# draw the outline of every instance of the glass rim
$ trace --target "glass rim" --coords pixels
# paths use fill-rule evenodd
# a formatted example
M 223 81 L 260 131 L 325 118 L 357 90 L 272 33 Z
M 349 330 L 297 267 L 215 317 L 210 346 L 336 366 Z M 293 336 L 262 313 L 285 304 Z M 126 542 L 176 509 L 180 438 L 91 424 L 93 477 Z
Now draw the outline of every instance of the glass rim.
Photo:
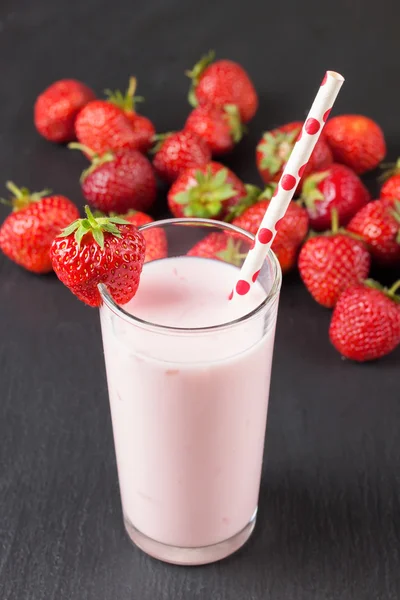
M 273 282 L 271 288 L 266 297 L 256 308 L 240 317 L 230 321 L 215 325 L 203 327 L 180 327 L 168 326 L 150 322 L 136 317 L 117 304 L 109 293 L 105 284 L 99 284 L 98 289 L 104 304 L 113 312 L 125 320 L 144 329 L 162 333 L 190 334 L 191 333 L 204 333 L 220 331 L 245 322 L 251 319 L 271 304 L 279 293 L 281 287 L 282 277 L 282 272 L 277 258 L 274 252 L 269 248 L 267 256 L 273 266 Z M 141 232 L 156 227 L 165 227 L 171 225 L 186 225 L 211 226 L 217 229 L 227 229 L 233 232 L 241 234 L 251 242 L 255 239 L 254 235 L 247 231 L 230 223 L 211 219 L 199 218 L 190 218 L 170 218 L 154 221 L 138 228 Z

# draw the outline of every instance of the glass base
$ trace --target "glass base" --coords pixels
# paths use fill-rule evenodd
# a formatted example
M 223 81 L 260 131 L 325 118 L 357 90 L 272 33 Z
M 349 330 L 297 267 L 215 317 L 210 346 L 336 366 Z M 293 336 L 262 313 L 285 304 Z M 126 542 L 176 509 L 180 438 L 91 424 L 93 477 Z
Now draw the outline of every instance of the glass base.
M 124 515 L 124 522 L 126 530 L 133 543 L 146 553 L 151 556 L 162 561 L 178 565 L 202 565 L 218 561 L 224 559 L 238 550 L 248 541 L 255 527 L 257 513 L 257 509 L 248 524 L 243 529 L 233 536 L 226 540 L 212 545 L 201 547 L 180 547 L 167 545 L 153 540 L 136 529 Z

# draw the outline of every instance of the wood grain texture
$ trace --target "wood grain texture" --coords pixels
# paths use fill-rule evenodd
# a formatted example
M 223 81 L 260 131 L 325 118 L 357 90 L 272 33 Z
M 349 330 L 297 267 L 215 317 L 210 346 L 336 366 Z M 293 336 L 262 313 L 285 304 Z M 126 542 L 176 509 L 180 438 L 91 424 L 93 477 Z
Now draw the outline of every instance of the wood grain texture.
M 259 517 L 254 537 L 241 552 L 220 564 L 191 569 L 168 566 L 148 558 L 132 546 L 123 530 L 97 311 L 82 306 L 53 276 L 37 277 L 24 272 L 0 256 L 0 600 L 394 600 L 400 596 L 400 433 L 399 350 L 378 363 L 358 366 L 341 360 L 327 339 L 330 312 L 315 305 L 295 274 L 285 278 L 278 327 Z M 227 162 L 247 181 L 259 182 L 254 165 L 254 147 L 263 129 L 305 116 L 318 81 L 326 67 L 342 71 L 347 79 L 336 111 L 362 112 L 379 120 L 388 135 L 391 160 L 400 154 L 398 51 L 398 5 L 388 0 L 379 3 L 338 1 L 326 7 L 315 1 L 270 3 L 253 0 L 194 4 L 184 0 L 112 1 L 3 0 L 0 5 L 0 135 L 1 177 L 38 190 L 48 186 L 82 204 L 77 175 L 85 165 L 85 158 L 39 139 L 32 126 L 32 105 L 37 94 L 57 77 L 81 78 L 97 90 L 125 86 L 130 73 L 138 76 L 140 93 L 148 97 L 142 111 L 154 119 L 159 132 L 180 127 L 187 112 L 185 70 L 205 51 L 214 46 L 219 55 L 237 59 L 249 68 L 261 96 L 261 107 L 246 139 Z M 162 197 L 155 214 L 163 213 Z

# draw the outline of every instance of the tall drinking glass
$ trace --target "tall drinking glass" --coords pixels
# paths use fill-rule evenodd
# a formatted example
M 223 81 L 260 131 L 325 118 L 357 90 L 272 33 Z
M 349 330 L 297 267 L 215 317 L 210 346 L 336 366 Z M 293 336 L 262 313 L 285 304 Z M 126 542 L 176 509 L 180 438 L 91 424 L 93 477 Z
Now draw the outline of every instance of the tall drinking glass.
M 172 219 L 153 223 L 142 228 L 145 237 L 156 231 L 168 240 L 168 257 L 145 263 L 138 292 L 131 302 L 122 307 L 115 304 L 104 286 L 99 286 L 103 301 L 100 311 L 114 438 L 125 527 L 132 541 L 151 556 L 176 564 L 203 564 L 222 559 L 240 548 L 250 536 L 255 525 L 262 463 L 275 329 L 281 280 L 280 267 L 273 253 L 269 253 L 255 285 L 250 293 L 236 302 L 229 302 L 228 297 L 246 253 L 253 242 L 253 236 L 231 225 L 203 219 Z M 201 239 L 203 248 L 187 253 Z M 217 258 L 207 258 L 213 247 Z

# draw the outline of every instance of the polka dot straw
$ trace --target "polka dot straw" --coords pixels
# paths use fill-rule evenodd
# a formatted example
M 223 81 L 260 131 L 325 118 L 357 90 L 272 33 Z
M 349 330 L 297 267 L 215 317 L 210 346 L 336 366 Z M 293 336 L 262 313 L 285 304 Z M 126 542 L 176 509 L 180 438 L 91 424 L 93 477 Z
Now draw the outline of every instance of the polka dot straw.
M 234 299 L 247 294 L 256 280 L 273 241 L 282 219 L 293 196 L 294 192 L 317 142 L 335 100 L 344 81 L 342 75 L 328 70 L 323 79 L 318 92 L 281 177 L 277 187 L 255 237 L 255 242 L 244 262 L 237 282 L 230 297 Z

